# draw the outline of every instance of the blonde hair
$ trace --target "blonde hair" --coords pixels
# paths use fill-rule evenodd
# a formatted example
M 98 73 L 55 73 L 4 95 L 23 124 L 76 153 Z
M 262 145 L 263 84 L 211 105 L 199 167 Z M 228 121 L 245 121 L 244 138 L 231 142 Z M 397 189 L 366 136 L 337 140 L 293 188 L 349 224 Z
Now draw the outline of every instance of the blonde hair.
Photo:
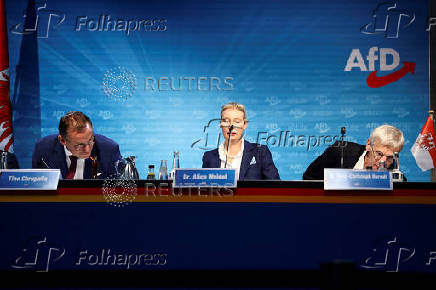
M 245 109 L 244 105 L 240 104 L 236 102 L 229 102 L 229 103 L 222 106 L 221 109 L 221 118 L 224 111 L 230 109 L 234 109 L 243 112 L 244 116 L 244 121 L 247 122 L 248 122 L 247 114 Z
M 397 152 L 401 151 L 404 145 L 404 137 L 402 131 L 395 127 L 387 124 L 378 127 L 374 129 L 371 133 L 369 140 L 372 145 L 377 141 L 382 145 L 386 146 L 390 146 L 394 148 Z

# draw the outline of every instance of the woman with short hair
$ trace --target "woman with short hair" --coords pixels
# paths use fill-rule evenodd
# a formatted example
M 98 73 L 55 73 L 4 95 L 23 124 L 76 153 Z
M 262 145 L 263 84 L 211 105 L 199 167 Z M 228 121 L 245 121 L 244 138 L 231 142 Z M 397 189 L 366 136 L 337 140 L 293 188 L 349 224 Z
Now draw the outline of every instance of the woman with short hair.
M 239 180 L 268 180 L 280 179 L 279 173 L 273 162 L 271 153 L 267 146 L 249 142 L 243 139 L 244 131 L 248 125 L 248 121 L 246 111 L 244 105 L 232 102 L 222 106 L 221 111 L 221 120 L 220 125 L 225 141 L 216 149 L 204 153 L 203 158 L 203 168 L 232 168 L 236 169 L 236 175 Z

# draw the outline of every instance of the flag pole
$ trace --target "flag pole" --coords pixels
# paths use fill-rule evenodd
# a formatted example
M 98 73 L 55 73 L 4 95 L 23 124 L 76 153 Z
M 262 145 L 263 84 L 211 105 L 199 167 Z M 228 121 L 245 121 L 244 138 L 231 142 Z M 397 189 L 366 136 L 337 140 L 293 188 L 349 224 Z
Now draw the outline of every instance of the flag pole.
M 432 168 L 430 172 L 430 181 L 432 182 L 436 182 L 436 168 Z M 433 110 L 429 110 L 428 112 L 431 119 L 433 123 L 434 126 L 435 120 L 434 116 L 434 112 Z

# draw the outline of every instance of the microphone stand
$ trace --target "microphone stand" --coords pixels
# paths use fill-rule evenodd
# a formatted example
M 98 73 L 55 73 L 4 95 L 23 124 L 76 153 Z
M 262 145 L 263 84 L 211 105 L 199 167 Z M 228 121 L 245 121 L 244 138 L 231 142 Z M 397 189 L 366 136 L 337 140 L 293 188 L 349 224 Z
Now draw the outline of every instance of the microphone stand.
M 46 162 L 45 161 L 42 155 L 41 157 L 41 162 L 48 168 L 46 169 L 50 169 L 50 168 Z
M 343 167 L 344 155 L 344 136 L 346 132 L 346 128 L 344 127 L 342 127 L 341 130 L 341 168 L 345 168 Z
M 232 124 L 229 128 L 229 133 L 228 133 L 229 135 L 227 147 L 226 152 L 227 152 L 226 157 L 225 165 L 224 168 L 228 168 L 226 167 L 227 165 L 227 161 L 229 152 L 229 148 L 231 136 L 231 133 L 234 128 L 234 127 Z

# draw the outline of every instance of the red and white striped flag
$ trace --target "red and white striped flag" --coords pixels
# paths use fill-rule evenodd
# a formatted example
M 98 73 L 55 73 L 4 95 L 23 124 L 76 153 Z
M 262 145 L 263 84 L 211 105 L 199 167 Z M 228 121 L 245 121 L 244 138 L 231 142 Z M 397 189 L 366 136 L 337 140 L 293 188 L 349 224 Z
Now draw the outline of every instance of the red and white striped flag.
M 411 149 L 412 154 L 414 157 L 418 166 L 423 171 L 425 171 L 436 167 L 436 146 L 435 148 L 436 137 L 434 129 L 433 122 L 432 118 L 429 116 L 425 124 Z
M 0 150 L 8 151 L 13 152 L 13 140 L 12 121 L 11 106 L 9 94 L 9 70 L 8 49 L 7 36 L 6 17 L 4 0 L 0 0 Z

